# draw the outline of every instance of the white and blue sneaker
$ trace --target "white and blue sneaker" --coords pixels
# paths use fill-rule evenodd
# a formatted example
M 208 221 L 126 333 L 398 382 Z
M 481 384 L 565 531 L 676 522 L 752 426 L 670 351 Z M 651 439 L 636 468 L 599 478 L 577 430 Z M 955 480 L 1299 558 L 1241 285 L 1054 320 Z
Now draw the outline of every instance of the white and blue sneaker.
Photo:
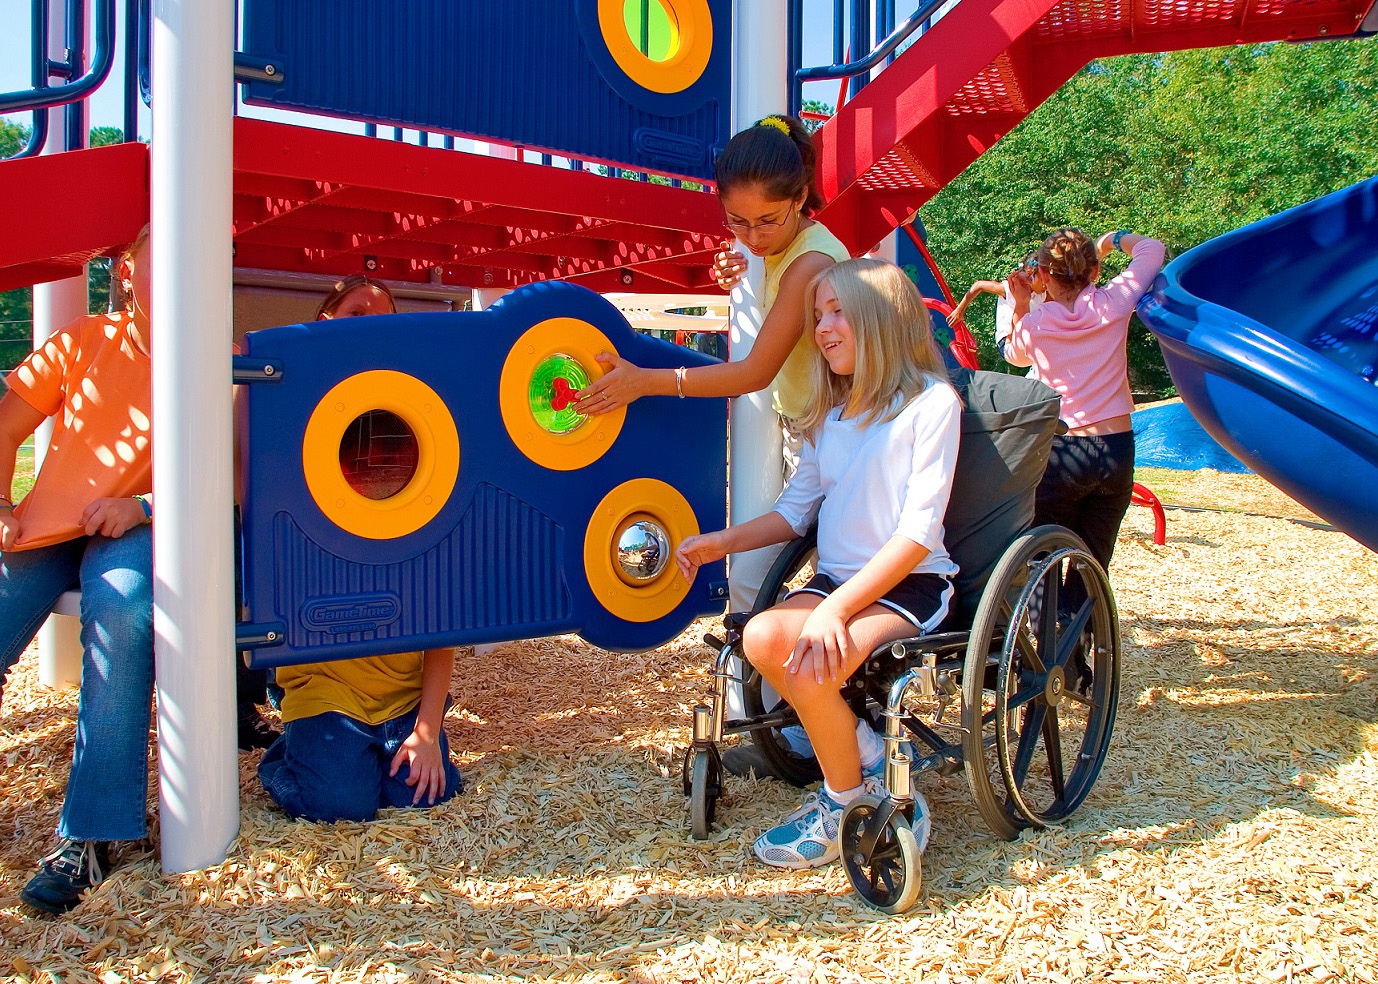
M 836 802 L 824 788 L 806 795 L 801 806 L 776 825 L 758 837 L 753 846 L 754 853 L 761 861 L 772 866 L 797 870 L 821 866 L 836 860 L 840 853 L 838 837 L 844 806 Z M 863 778 L 861 795 L 884 795 L 883 782 L 872 776 Z

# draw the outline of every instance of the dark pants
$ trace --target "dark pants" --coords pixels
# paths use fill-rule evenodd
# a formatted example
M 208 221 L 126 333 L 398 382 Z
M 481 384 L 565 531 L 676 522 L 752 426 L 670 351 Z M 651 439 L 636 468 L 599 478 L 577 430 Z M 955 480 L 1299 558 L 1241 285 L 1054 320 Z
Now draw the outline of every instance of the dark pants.
M 1093 557 L 1108 570 L 1120 526 L 1131 501 L 1133 486 L 1134 440 L 1132 431 L 1104 436 L 1059 436 L 1054 438 L 1048 465 L 1036 493 L 1035 525 L 1050 523 L 1067 527 L 1083 539 Z
M 269 796 L 291 817 L 318 821 L 371 820 L 380 808 L 413 806 L 414 787 L 406 785 L 411 768 L 405 763 L 395 776 L 388 776 L 391 760 L 414 729 L 419 707 L 379 725 L 369 725 L 338 712 L 328 712 L 288 722 L 283 733 L 264 755 L 257 772 Z M 438 740 L 446 765 L 445 793 L 436 802 L 443 802 L 462 790 L 461 775 L 450 759 L 448 740 L 442 730 Z M 421 806 L 432 805 L 423 799 Z

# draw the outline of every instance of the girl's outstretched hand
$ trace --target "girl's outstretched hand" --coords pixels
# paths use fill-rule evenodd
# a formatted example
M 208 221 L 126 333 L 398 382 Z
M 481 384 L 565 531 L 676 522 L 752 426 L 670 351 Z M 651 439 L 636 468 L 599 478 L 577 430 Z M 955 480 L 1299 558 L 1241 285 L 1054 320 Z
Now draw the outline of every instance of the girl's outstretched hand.
M 805 622 L 791 657 L 783 664 L 792 674 L 802 673 L 813 675 L 817 683 L 822 684 L 825 678 L 836 683 L 844 669 L 844 662 L 851 656 L 852 642 L 847 631 L 845 620 L 825 604 L 821 604 L 811 612 Z
M 645 383 L 646 371 L 614 354 L 605 352 L 596 356 L 597 361 L 608 367 L 608 371 L 597 380 L 579 391 L 579 398 L 575 406 L 577 412 L 587 415 L 601 415 L 625 406 L 646 394 Z
M 136 499 L 126 497 L 122 498 L 101 498 L 90 503 L 83 512 L 80 521 L 87 536 L 99 534 L 111 538 L 118 538 L 131 529 L 147 521 L 142 505 Z
M 675 560 L 685 580 L 692 584 L 697 571 L 702 565 L 722 559 L 729 553 L 723 530 L 710 533 L 690 536 L 681 542 L 675 554 Z
M 725 245 L 722 250 L 715 255 L 713 266 L 713 275 L 719 286 L 725 290 L 731 290 L 741 279 L 747 268 L 747 261 L 743 254 Z

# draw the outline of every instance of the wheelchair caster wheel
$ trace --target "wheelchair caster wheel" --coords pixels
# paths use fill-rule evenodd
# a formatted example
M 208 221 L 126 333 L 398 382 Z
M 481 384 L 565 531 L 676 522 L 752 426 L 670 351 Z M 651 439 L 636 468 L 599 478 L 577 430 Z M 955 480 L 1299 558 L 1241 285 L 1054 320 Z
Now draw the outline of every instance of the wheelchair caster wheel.
M 841 859 L 852 886 L 866 903 L 886 913 L 897 914 L 907 911 L 918 899 L 922 886 L 922 866 L 920 850 L 916 836 L 904 814 L 896 809 L 894 801 L 870 796 L 861 796 L 849 804 L 842 817 L 839 834 Z
M 721 794 L 721 766 L 715 750 L 692 748 L 686 753 L 685 772 L 688 782 L 687 792 L 690 802 L 691 836 L 696 840 L 704 840 L 709 837 L 715 816 L 717 800 Z

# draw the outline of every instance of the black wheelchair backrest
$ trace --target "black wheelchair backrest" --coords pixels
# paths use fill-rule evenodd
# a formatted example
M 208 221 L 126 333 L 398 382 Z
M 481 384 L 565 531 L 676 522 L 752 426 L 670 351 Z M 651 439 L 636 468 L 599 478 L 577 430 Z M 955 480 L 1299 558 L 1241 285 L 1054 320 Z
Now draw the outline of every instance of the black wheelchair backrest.
M 945 545 L 960 569 L 956 583 L 963 618 L 969 622 L 991 571 L 1010 542 L 1032 524 L 1035 493 L 1047 464 L 1061 401 L 1056 391 L 1037 380 L 1000 373 L 960 369 L 950 372 L 951 381 L 964 401 L 959 452 L 950 502 L 945 515 Z

